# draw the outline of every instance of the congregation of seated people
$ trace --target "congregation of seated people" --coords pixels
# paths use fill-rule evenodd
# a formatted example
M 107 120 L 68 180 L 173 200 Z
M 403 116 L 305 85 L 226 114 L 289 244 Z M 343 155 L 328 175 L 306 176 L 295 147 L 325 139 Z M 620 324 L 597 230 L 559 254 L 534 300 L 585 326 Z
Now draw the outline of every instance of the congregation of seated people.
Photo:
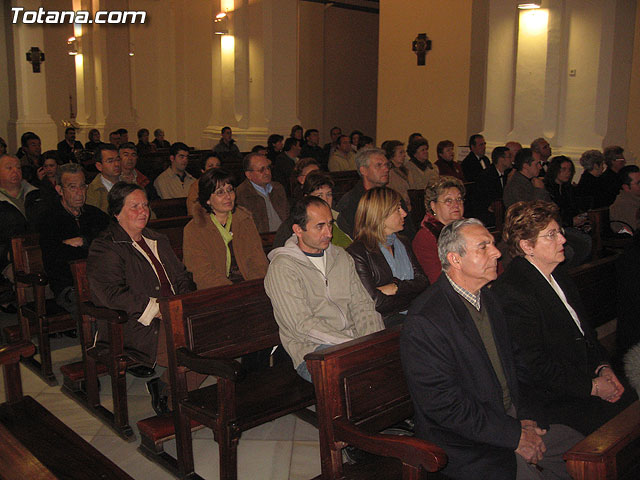
M 11 282 L 11 237 L 38 232 L 44 265 L 56 303 L 77 318 L 78 312 L 69 262 L 85 258 L 92 299 L 96 305 L 125 311 L 124 352 L 139 363 L 128 372 L 146 379 L 154 410 L 161 416 L 172 409 L 168 370 L 157 378 L 155 366 L 167 366 L 166 337 L 159 310 L 159 298 L 263 278 L 284 347 L 298 375 L 312 383 L 304 356 L 400 324 L 402 361 L 415 408 L 415 435 L 440 445 L 450 458 L 443 473 L 453 478 L 468 478 L 480 470 L 489 478 L 552 478 L 568 478 L 561 455 L 637 398 L 622 372 L 614 371 L 609 354 L 599 342 L 567 270 L 589 261 L 593 250 L 589 210 L 608 206 L 613 234 L 632 236 L 640 226 L 640 169 L 626 165 L 622 146 L 585 151 L 578 160 L 584 171 L 576 184 L 574 158 L 552 155 L 550 142 L 540 137 L 524 148 L 516 140 L 494 146 L 490 154 L 482 134 L 469 137 L 469 154 L 457 162 L 454 142 L 440 139 L 433 164 L 429 158 L 429 140 L 416 132 L 406 141 L 391 139 L 376 147 L 372 138 L 355 129 L 347 136 L 336 126 L 329 131 L 331 141 L 321 147 L 319 130 L 294 124 L 288 137 L 275 133 L 243 154 L 228 125 L 221 129 L 221 138 L 209 150 L 197 152 L 183 142 L 168 143 L 162 129 L 137 131 L 138 143 L 129 142 L 127 129 L 115 129 L 104 144 L 99 129 L 89 130 L 85 146 L 76 138 L 77 128 L 68 127 L 56 149 L 42 153 L 40 136 L 25 131 L 16 157 L 7 153 L 5 140 L 0 139 L 0 266 L 4 282 Z M 184 198 L 187 215 L 179 259 L 166 236 L 149 228 L 150 201 Z M 351 188 L 334 201 L 341 172 L 353 172 Z M 197 389 L 207 376 L 190 371 L 187 389 Z M 105 325 L 97 324 L 97 343 L 108 343 Z M 11 298 L 2 298 L 0 309 L 16 312 Z M 265 249 L 263 238 L 270 233 L 274 242 Z M 477 378 L 489 385 L 478 391 Z M 156 170 L 145 169 L 156 158 Z M 426 212 L 417 220 L 410 212 Z M 498 218 L 505 220 L 495 233 Z

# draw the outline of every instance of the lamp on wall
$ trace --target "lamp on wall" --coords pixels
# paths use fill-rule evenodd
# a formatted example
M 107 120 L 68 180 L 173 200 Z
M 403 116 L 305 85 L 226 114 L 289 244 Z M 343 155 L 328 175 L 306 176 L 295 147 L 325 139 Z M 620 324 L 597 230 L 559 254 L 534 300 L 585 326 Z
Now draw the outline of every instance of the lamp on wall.
M 214 22 L 214 34 L 219 35 L 229 35 L 229 17 L 228 13 L 221 12 L 216 15 Z
M 67 42 L 68 48 L 68 55 L 73 56 L 78 55 L 79 51 L 79 39 L 74 36 L 68 38 Z
M 537 9 L 541 8 L 541 2 L 530 2 L 524 3 L 518 2 L 518 8 L 522 10 L 526 10 Z

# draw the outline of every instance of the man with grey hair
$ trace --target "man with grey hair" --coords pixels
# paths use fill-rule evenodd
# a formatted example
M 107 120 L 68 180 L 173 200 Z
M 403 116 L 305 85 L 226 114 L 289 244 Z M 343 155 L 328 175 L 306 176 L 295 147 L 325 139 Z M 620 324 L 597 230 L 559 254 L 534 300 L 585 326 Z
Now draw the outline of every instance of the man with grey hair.
M 40 243 L 42 250 L 44 267 L 58 305 L 74 315 L 77 311 L 73 283 L 69 262 L 76 260 L 87 258 L 90 244 L 109 223 L 109 216 L 98 208 L 86 204 L 87 188 L 83 171 L 79 164 L 69 163 L 58 167 L 56 174 L 56 188 L 59 198 L 42 218 L 38 226 L 40 233 Z
M 358 150 L 355 158 L 356 168 L 361 178 L 359 182 L 348 192 L 341 198 L 336 207 L 336 209 L 340 214 L 337 221 L 339 228 L 353 239 L 354 231 L 355 216 L 358 204 L 360 200 L 367 190 L 376 187 L 386 186 L 389 181 L 389 164 L 384 151 L 376 148 Z M 404 230 L 401 232 L 411 240 L 415 235 L 415 228 L 408 215 L 405 219 Z M 402 201 L 402 208 L 407 211 L 406 205 Z
M 622 168 L 626 166 L 626 160 L 624 154 L 624 150 L 621 146 L 615 145 L 604 148 L 603 153 L 607 167 L 607 168 L 601 176 L 600 180 L 602 187 L 606 194 L 606 205 L 610 205 L 614 202 L 622 187 L 622 183 L 619 175 L 618 174 Z
M 548 160 L 551 156 L 552 150 L 548 141 L 542 137 L 539 137 L 532 141 L 531 145 L 531 149 L 533 154 L 534 159 L 539 160 L 542 168 L 540 176 L 544 176 L 546 172 L 548 164 Z
M 236 204 L 250 210 L 259 233 L 277 231 L 281 224 L 287 217 L 289 213 L 289 206 L 284 187 L 279 183 L 272 180 L 272 168 L 271 161 L 265 156 L 255 151 L 246 155 L 243 161 L 243 166 L 246 178 L 236 189 Z
M 478 219 L 461 219 L 444 227 L 438 241 L 438 253 L 445 274 L 414 301 L 402 331 L 400 345 L 402 364 L 414 405 L 416 436 L 433 442 L 444 449 L 450 459 L 443 473 L 451 478 L 476 478 L 481 471 L 483 478 L 506 479 L 570 478 L 562 458 L 563 453 L 583 437 L 565 425 L 546 425 L 543 414 L 532 401 L 521 395 L 512 344 L 501 308 L 486 285 L 497 277 L 497 263 L 500 253 L 495 246 L 493 237 Z

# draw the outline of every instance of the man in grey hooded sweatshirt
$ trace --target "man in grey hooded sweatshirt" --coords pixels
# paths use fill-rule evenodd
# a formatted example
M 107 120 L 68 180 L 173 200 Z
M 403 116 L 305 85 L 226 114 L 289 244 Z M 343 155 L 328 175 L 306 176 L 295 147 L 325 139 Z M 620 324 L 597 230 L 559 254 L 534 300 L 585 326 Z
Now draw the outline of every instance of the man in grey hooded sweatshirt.
M 270 264 L 265 280 L 265 289 L 272 302 L 275 317 L 280 329 L 282 344 L 291 357 L 299 375 L 311 382 L 304 360 L 306 353 L 342 343 L 383 329 L 384 325 L 380 314 L 376 312 L 374 302 L 363 286 L 356 272 L 353 260 L 343 249 L 331 244 L 333 219 L 330 207 L 321 198 L 307 195 L 296 204 L 292 213 L 294 233 L 283 247 L 275 249 L 269 254 Z

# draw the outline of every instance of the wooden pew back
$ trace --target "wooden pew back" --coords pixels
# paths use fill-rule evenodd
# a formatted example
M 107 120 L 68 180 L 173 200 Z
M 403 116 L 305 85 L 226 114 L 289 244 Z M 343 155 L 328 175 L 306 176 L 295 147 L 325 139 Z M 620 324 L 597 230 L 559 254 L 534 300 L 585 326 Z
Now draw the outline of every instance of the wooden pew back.
M 322 479 L 357 478 L 391 478 L 391 472 L 403 469 L 403 478 L 418 478 L 422 469 L 433 472 L 443 468 L 447 462 L 446 454 L 438 447 L 428 442 L 411 437 L 397 437 L 393 435 L 381 435 L 377 433 L 413 415 L 413 406 L 403 373 L 399 349 L 400 325 L 333 347 L 308 354 L 305 359 L 312 376 L 316 392 L 320 439 Z M 381 459 L 379 468 L 373 476 L 354 467 L 343 465 L 341 450 L 347 443 L 379 455 L 398 458 L 402 462 L 390 463 Z
M 270 301 L 264 290 L 263 279 L 241 283 L 241 288 L 234 286 L 212 288 L 161 300 L 161 308 L 164 318 L 170 318 L 175 348 L 185 347 L 197 354 L 220 358 L 236 358 L 252 352 L 279 344 L 278 326 L 274 317 Z M 242 328 L 238 328 L 239 319 L 251 319 L 251 321 L 242 321 Z
M 333 195 L 333 206 L 335 207 L 338 203 L 343 195 L 352 189 L 360 179 L 360 176 L 356 170 L 348 171 L 329 172 L 329 175 L 334 182 Z
M 147 227 L 168 237 L 172 248 L 177 257 L 182 261 L 183 255 L 183 236 L 184 228 L 191 219 L 191 216 L 180 216 L 176 217 L 172 217 L 152 219 L 148 222 Z
M 11 245 L 19 324 L 5 327 L 3 332 L 8 343 L 16 342 L 20 339 L 29 340 L 33 336 L 38 336 L 38 348 L 40 355 L 40 362 L 33 357 L 25 360 L 25 364 L 41 377 L 51 386 L 57 385 L 57 380 L 52 370 L 51 348 L 49 334 L 76 329 L 76 321 L 70 314 L 57 305 L 53 299 L 46 300 L 46 288 L 48 281 L 44 267 L 42 252 L 40 247 L 38 234 L 29 234 L 23 236 L 11 238 Z
M 155 214 L 157 218 L 161 218 L 182 217 L 187 216 L 186 197 L 182 197 L 184 198 L 159 199 L 151 201 L 149 206 Z

